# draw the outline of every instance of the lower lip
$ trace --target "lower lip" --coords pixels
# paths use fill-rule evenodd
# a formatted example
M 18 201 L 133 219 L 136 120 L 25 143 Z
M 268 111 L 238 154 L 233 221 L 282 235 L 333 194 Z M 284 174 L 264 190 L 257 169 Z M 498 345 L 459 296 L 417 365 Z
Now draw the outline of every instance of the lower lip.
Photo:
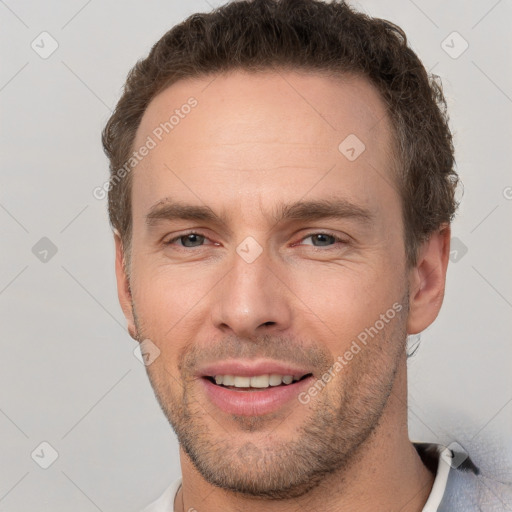
M 207 395 L 211 402 L 228 414 L 247 416 L 255 416 L 262 415 L 274 412 L 288 403 L 293 400 L 298 400 L 298 395 L 311 384 L 312 375 L 300 381 L 297 381 L 291 384 L 272 387 L 251 391 L 239 391 L 227 388 L 214 384 L 209 380 L 205 378 L 200 379 Z

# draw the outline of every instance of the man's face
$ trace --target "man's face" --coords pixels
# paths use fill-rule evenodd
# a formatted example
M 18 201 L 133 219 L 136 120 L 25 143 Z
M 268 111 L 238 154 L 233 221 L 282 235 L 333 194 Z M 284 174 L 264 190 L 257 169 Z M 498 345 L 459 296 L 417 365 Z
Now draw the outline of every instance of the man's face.
M 400 200 L 392 171 L 390 124 L 377 92 L 362 78 L 334 79 L 290 72 L 249 74 L 237 72 L 228 75 L 173 84 L 150 103 L 137 133 L 135 148 L 141 147 L 149 135 L 158 143 L 133 171 L 133 229 L 130 289 L 138 340 L 150 339 L 162 353 L 146 370 L 162 408 L 177 433 L 182 448 L 204 478 L 214 485 L 258 496 L 275 497 L 299 496 L 316 485 L 324 475 L 348 464 L 388 410 L 396 372 L 404 363 L 408 291 Z M 187 114 L 158 142 L 154 130 L 193 96 L 198 104 Z M 171 216 L 175 204 L 206 207 L 219 218 Z M 324 215 L 327 201 L 338 203 L 338 216 Z M 277 375 L 290 375 L 300 380 L 275 386 Z M 230 375 L 222 386 L 213 380 L 220 375 Z M 260 388 L 248 388 L 250 377 L 265 376 L 251 382 Z

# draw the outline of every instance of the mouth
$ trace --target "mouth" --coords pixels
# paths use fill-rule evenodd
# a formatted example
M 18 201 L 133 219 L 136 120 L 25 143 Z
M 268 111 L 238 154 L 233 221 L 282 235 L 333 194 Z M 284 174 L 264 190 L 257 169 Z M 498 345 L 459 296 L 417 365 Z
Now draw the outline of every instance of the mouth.
M 246 416 L 261 416 L 273 413 L 278 413 L 286 408 L 295 407 L 303 407 L 298 399 L 301 393 L 313 384 L 314 378 L 312 373 L 258 373 L 238 370 L 245 375 L 229 373 L 217 373 L 213 375 L 204 375 L 199 380 L 202 390 L 209 402 L 221 411 L 229 415 Z
M 311 372 L 303 375 L 264 374 L 251 376 L 235 375 L 223 375 L 207 376 L 202 377 L 215 385 L 223 388 L 241 392 L 256 391 L 260 391 L 284 386 L 288 386 L 312 376 Z

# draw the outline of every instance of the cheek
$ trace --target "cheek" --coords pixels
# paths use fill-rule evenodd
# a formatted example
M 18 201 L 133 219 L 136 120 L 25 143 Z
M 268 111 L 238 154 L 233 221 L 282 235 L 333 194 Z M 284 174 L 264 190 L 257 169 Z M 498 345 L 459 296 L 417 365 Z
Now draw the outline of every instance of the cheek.
M 132 294 L 138 318 L 142 323 L 141 327 L 145 336 L 164 346 L 160 349 L 167 351 L 171 347 L 177 347 L 188 340 L 181 340 L 185 326 L 187 332 L 194 333 L 194 325 L 200 325 L 205 319 L 206 298 L 209 292 L 218 280 L 217 274 L 207 273 L 199 269 L 174 267 L 168 265 L 156 267 L 140 262 L 139 266 L 140 272 L 136 272 L 134 267 Z
M 306 315 L 299 321 L 304 329 L 313 328 L 318 334 L 322 333 L 330 340 L 329 347 L 335 357 L 344 351 L 358 335 L 374 325 L 395 303 L 400 303 L 403 296 L 403 281 L 390 268 L 386 270 L 380 266 L 368 264 L 350 268 L 342 266 L 320 269 L 312 275 L 311 270 L 296 270 L 293 275 L 291 288 L 306 306 L 305 311 Z

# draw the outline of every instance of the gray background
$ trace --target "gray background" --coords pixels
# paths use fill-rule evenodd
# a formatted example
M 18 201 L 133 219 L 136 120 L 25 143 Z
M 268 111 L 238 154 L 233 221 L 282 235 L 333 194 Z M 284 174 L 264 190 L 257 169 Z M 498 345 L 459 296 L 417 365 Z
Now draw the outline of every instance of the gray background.
M 2 169 L 0 203 L 1 264 L 0 269 L 1 338 L 0 343 L 0 511 L 134 511 L 151 501 L 180 473 L 176 439 L 155 400 L 143 366 L 133 354 L 136 344 L 128 335 L 115 291 L 114 248 L 106 212 L 106 200 L 95 200 L 91 191 L 107 179 L 107 162 L 100 145 L 100 132 L 119 96 L 127 72 L 170 27 L 195 11 L 206 11 L 221 2 L 191 1 L 123 1 L 14 2 L 0 1 L 2 64 L 0 74 Z M 437 322 L 421 335 L 421 347 L 410 362 L 410 438 L 447 444 L 456 439 L 472 449 L 485 450 L 489 474 L 497 476 L 503 466 L 488 454 L 498 449 L 511 468 L 512 385 L 511 368 L 512 289 L 510 220 L 512 211 L 511 139 L 512 71 L 510 64 L 512 1 L 364 0 L 352 3 L 374 16 L 386 18 L 402 26 L 426 67 L 441 76 L 449 103 L 457 153 L 458 170 L 464 183 L 464 199 L 453 229 L 454 240 L 444 305 Z M 42 31 L 47 31 L 59 43 L 56 51 L 44 60 L 31 46 L 33 40 L 40 48 Z M 50 461 L 51 449 L 39 446 L 46 440 L 59 455 L 47 470 L 39 466 Z M 39 52 L 51 48 L 49 38 Z M 48 242 L 46 236 L 58 251 L 53 255 Z M 470 47 L 460 55 L 466 40 Z

